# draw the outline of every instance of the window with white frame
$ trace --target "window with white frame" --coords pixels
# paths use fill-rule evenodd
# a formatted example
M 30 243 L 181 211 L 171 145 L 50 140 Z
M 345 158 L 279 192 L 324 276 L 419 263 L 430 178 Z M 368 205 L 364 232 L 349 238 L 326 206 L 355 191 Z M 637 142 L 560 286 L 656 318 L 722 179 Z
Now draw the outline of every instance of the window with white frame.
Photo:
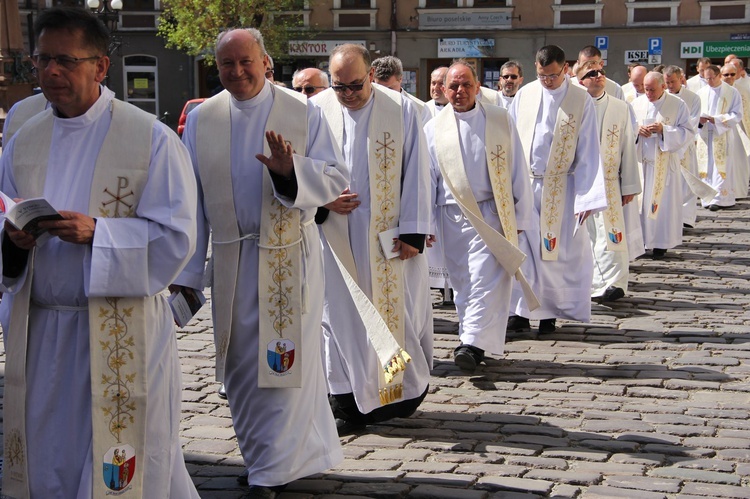
M 671 25 L 673 26 L 678 24 L 678 8 L 680 4 L 680 0 L 634 0 L 625 2 L 627 13 L 627 26 L 646 26 L 651 25 L 658 26 Z
M 376 29 L 376 17 L 377 11 L 376 4 L 376 0 L 334 0 L 332 10 L 334 18 L 334 29 L 343 31 L 350 30 L 372 30 Z
M 290 10 L 279 12 L 274 12 L 270 14 L 270 19 L 272 23 L 278 20 L 285 22 L 292 28 L 301 29 L 308 29 L 310 26 L 310 9 L 309 0 L 297 0 L 293 2 Z
M 158 116 L 159 112 L 158 87 L 158 73 L 157 58 L 150 55 L 140 54 L 123 56 L 123 73 L 125 93 L 125 101 L 130 103 L 145 111 Z
M 552 6 L 554 14 L 554 28 L 581 28 L 600 27 L 602 23 L 602 14 L 603 4 L 601 0 L 555 0 Z
M 699 1 L 701 12 L 701 24 L 719 24 L 742 23 L 750 22 L 750 0 L 713 0 Z
M 117 30 L 128 31 L 154 31 L 157 27 L 158 17 L 160 13 L 160 5 L 159 0 L 124 0 L 123 7 L 120 13 L 120 22 Z M 108 0 L 99 0 L 102 1 L 110 1 Z

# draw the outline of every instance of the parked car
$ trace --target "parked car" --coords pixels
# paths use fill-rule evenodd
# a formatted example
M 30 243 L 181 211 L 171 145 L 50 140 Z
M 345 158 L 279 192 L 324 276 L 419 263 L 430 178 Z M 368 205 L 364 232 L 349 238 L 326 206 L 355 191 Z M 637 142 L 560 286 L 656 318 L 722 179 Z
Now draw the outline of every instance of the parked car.
M 187 115 L 201 103 L 207 99 L 203 98 L 199 98 L 197 99 L 192 99 L 187 101 L 184 106 L 178 121 L 177 133 L 181 137 L 183 133 L 186 123 Z

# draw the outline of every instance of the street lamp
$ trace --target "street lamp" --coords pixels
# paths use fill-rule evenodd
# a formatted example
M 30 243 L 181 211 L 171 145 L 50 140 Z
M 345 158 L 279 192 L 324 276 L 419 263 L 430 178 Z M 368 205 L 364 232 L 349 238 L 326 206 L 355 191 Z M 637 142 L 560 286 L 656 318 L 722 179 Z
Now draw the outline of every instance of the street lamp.
M 111 34 L 116 31 L 119 20 L 120 12 L 123 8 L 123 4 L 122 0 L 87 0 L 87 4 L 93 13 L 97 15 L 109 30 Z

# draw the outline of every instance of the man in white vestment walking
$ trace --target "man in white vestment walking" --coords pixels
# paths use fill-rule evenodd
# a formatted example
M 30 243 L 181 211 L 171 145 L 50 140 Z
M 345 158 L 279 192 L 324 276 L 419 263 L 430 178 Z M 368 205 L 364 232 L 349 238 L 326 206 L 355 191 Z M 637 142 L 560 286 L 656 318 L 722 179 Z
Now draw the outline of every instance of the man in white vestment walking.
M 630 104 L 637 98 L 644 94 L 643 83 L 645 76 L 648 72 L 648 70 L 645 66 L 639 65 L 631 69 L 629 83 L 622 87 L 624 98 L 624 100 Z
M 564 52 L 558 46 L 550 45 L 538 50 L 535 62 L 537 80 L 526 85 L 516 94 L 510 112 L 516 123 L 523 147 L 523 153 L 529 164 L 534 202 L 535 227 L 519 235 L 519 247 L 528 257 L 522 268 L 541 303 L 541 307 L 531 312 L 518 284 L 514 284 L 511 308 L 515 315 L 509 320 L 508 330 L 529 331 L 529 318 L 540 320 L 539 329 L 542 333 L 554 333 L 557 317 L 586 322 L 590 319 L 591 307 L 590 297 L 593 274 L 593 260 L 585 220 L 591 213 L 603 210 L 607 206 L 603 174 L 600 166 L 599 141 L 595 107 L 585 89 L 571 83 L 566 75 L 567 65 Z
M 516 94 L 523 84 L 523 69 L 520 63 L 514 60 L 511 60 L 504 63 L 501 67 L 500 80 L 498 84 L 499 88 L 500 102 L 500 106 L 507 110 Z
M 431 72 L 430 83 L 430 95 L 432 99 L 424 104 L 430 113 L 430 117 L 434 117 L 446 105 L 448 101 L 444 94 L 444 83 L 445 75 L 449 67 L 441 66 Z
M 342 150 L 351 178 L 351 184 L 335 202 L 325 206 L 330 210 L 322 226 L 327 242 L 324 246 L 325 264 L 325 355 L 331 406 L 341 434 L 395 417 L 409 417 L 426 396 L 432 362 L 433 329 L 426 256 L 422 254 L 426 236 L 431 233 L 430 185 L 429 168 L 419 112 L 408 97 L 373 83 L 373 73 L 367 49 L 356 44 L 346 44 L 335 48 L 330 58 L 332 88 L 311 99 L 323 111 Z
M 737 128 L 742 119 L 743 113 L 741 96 L 737 90 L 721 80 L 721 71 L 716 65 L 710 65 L 703 71 L 708 84 L 697 93 L 701 101 L 701 113 L 697 145 L 697 157 L 700 177 L 717 191 L 716 197 L 708 202 L 703 201 L 703 206 L 713 211 L 734 206 L 736 199 L 734 188 L 734 176 L 737 168 L 747 168 L 748 157 L 744 150 Z
M 702 57 L 697 60 L 696 66 L 697 74 L 691 77 L 686 80 L 686 87 L 692 92 L 697 94 L 701 89 L 705 87 L 708 83 L 705 77 L 705 71 L 709 66 L 713 64 L 710 58 L 706 57 Z
M 689 110 L 681 99 L 667 92 L 663 74 L 656 72 L 649 72 L 644 79 L 644 88 L 646 95 L 638 98 L 632 104 L 638 125 L 637 152 L 644 179 L 641 213 L 641 222 L 643 229 L 645 247 L 651 249 L 653 259 L 663 259 L 667 250 L 681 244 L 682 234 L 683 177 L 680 163 L 686 149 L 694 136 L 694 131 Z
M 205 102 L 189 115 L 183 139 L 190 150 L 199 185 L 198 250 L 176 284 L 200 289 L 210 227 L 212 238 L 212 298 L 215 342 L 217 349 L 217 378 L 225 384 L 238 443 L 248 471 L 237 480 L 250 484 L 252 497 L 273 497 L 289 482 L 328 469 L 342 460 L 342 454 L 327 400 L 327 389 L 321 361 L 321 332 L 323 272 L 320 239 L 313 219 L 317 207 L 337 198 L 348 182 L 348 175 L 326 121 L 304 95 L 276 86 L 263 77 L 267 58 L 261 34 L 256 29 L 235 29 L 219 34 L 215 55 L 224 91 Z
M 701 110 L 701 105 L 699 97 L 682 85 L 683 75 L 681 68 L 671 64 L 665 68 L 663 73 L 668 92 L 678 97 L 684 101 L 689 110 L 692 128 L 697 131 Z M 692 190 L 688 182 L 685 182 L 683 188 L 684 193 L 683 206 L 683 228 L 694 228 L 697 216 L 697 196 Z M 681 161 L 681 166 L 683 170 L 683 176 L 687 175 L 686 170 L 692 177 L 697 179 L 699 174 L 697 162 L 695 140 L 691 139 L 688 143 Z
M 437 240 L 450 242 L 445 246 L 446 262 L 455 290 L 455 299 L 459 320 L 459 344 L 454 353 L 454 362 L 462 369 L 473 372 L 484 359 L 485 351 L 498 355 L 503 354 L 510 303 L 513 273 L 507 272 L 492 250 L 503 253 L 502 244 L 518 246 L 517 232 L 534 228 L 532 197 L 527 170 L 515 125 L 505 109 L 479 102 L 477 98 L 479 84 L 473 68 L 462 60 L 452 64 L 446 76 L 445 91 L 449 104 L 425 127 L 436 199 Z M 464 217 L 464 209 L 474 209 L 479 221 Z M 482 229 L 503 240 L 495 243 L 497 247 L 492 249 L 493 240 Z M 462 191 L 457 185 L 467 186 Z
M 2 490 L 5 498 L 98 498 L 110 495 L 126 498 L 199 498 L 184 463 L 179 438 L 181 391 L 179 360 L 173 318 L 164 292 L 195 250 L 196 187 L 187 152 L 175 134 L 149 114 L 114 98 L 114 94 L 101 84 L 107 74 L 109 34 L 102 22 L 86 10 L 73 8 L 57 8 L 41 11 L 33 29 L 38 41 L 33 59 L 43 93 L 52 107 L 31 115 L 6 145 L 0 163 L 0 190 L 12 198 L 44 197 L 63 217 L 38 224 L 53 236 L 41 245 L 31 235 L 6 224 L 2 233 L 2 302 L 9 305 L 11 320 L 7 335 L 4 404 L 4 468 Z
M 609 96 L 605 91 L 605 77 L 601 68 L 586 70 L 585 68 L 578 71 L 578 81 L 588 92 L 595 106 L 600 137 L 600 146 L 608 203 L 607 209 L 589 217 L 586 222 L 591 240 L 594 259 L 594 270 L 591 296 L 605 302 L 618 300 L 626 295 L 628 287 L 629 265 L 629 255 L 624 207 L 632 202 L 641 189 L 630 108 L 624 101 Z

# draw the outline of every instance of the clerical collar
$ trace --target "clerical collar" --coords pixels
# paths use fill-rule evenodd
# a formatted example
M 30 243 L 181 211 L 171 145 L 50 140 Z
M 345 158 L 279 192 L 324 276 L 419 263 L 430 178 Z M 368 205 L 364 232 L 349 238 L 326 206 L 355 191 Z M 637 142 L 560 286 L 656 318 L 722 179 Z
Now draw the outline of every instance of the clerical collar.
M 259 93 L 255 95 L 255 96 L 245 100 L 238 100 L 233 96 L 231 96 L 231 102 L 236 108 L 243 109 L 248 109 L 256 107 L 263 103 L 267 98 L 271 97 L 272 93 L 271 85 L 274 85 L 269 80 L 265 80 L 264 84 Z
M 567 87 L 569 84 L 569 77 L 565 75 L 565 81 L 558 88 L 553 90 L 549 89 L 543 85 L 542 86 L 543 90 L 549 94 L 553 96 L 557 96 L 563 94 L 567 91 Z M 541 81 L 540 84 L 541 86 Z
M 459 119 L 466 120 L 473 118 L 480 111 L 480 107 L 476 101 L 473 108 L 469 110 L 465 111 L 456 111 L 454 108 L 454 113 Z
M 605 97 L 606 93 L 606 91 L 603 91 L 601 95 L 598 97 L 594 97 L 595 101 L 600 101 Z
M 100 94 L 98 98 L 90 108 L 82 115 L 71 117 L 60 115 L 56 107 L 52 105 L 54 115 L 58 121 L 56 123 L 76 128 L 86 126 L 92 123 L 101 117 L 104 112 L 108 110 L 111 111 L 111 102 L 115 95 L 113 91 L 106 87 L 100 85 Z

